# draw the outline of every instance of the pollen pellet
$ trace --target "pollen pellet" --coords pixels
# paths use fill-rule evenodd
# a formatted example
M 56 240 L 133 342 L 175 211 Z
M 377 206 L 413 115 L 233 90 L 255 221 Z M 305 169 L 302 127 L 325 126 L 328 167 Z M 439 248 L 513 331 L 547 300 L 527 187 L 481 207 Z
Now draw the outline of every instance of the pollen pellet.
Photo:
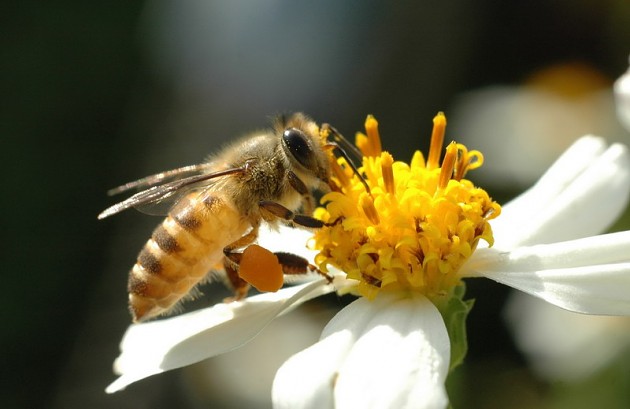
M 250 245 L 244 250 L 239 269 L 239 276 L 260 291 L 267 292 L 276 292 L 282 287 L 284 278 L 282 268 L 276 255 L 270 251 L 258 245 Z

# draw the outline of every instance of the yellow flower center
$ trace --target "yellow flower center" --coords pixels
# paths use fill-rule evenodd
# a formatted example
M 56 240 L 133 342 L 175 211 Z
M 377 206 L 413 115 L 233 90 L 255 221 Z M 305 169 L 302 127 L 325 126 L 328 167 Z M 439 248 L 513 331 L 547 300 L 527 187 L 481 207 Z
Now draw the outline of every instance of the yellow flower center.
M 377 121 L 370 115 L 365 122 L 366 134 L 357 133 L 356 144 L 363 156 L 362 165 L 358 170 L 369 187 L 368 191 L 343 158 L 331 158 L 334 176 L 332 181 L 338 189 L 325 195 L 322 199 L 324 206 L 316 209 L 315 216 L 327 224 L 318 230 L 310 243 L 311 247 L 319 252 L 315 259 L 317 266 L 325 272 L 330 264 L 347 273 L 348 277 L 359 281 L 357 292 L 372 299 L 379 290 L 404 289 L 421 292 L 431 298 L 447 296 L 461 280 L 457 273 L 460 267 L 473 253 L 480 239 L 485 240 L 491 247 L 493 238 L 489 220 L 499 215 L 501 208 L 483 189 L 476 187 L 464 177 L 467 171 L 483 165 L 483 155 L 477 151 L 468 151 L 465 146 L 454 142 L 448 145 L 444 158 L 440 164 L 446 121 L 444 114 L 439 113 L 435 118 L 428 159 L 426 163 L 421 152 L 416 151 L 409 164 L 395 160 L 388 152 L 382 152 Z

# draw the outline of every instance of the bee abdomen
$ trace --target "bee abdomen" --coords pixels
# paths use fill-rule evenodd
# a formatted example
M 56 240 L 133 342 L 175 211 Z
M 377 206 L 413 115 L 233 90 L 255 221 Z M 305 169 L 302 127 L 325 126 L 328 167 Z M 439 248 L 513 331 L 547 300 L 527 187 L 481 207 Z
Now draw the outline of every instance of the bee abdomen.
M 135 321 L 139 321 L 159 315 L 170 310 L 175 304 L 189 293 L 194 286 L 204 279 L 209 271 L 220 262 L 223 256 L 223 248 L 241 235 L 245 229 L 240 219 L 234 217 L 226 206 L 215 206 L 222 200 L 214 197 L 211 212 L 205 200 L 185 199 L 176 206 L 165 220 L 156 228 L 138 256 L 137 261 L 129 275 L 128 287 L 130 308 Z
M 130 307 L 136 321 L 159 315 L 169 310 L 194 287 L 197 283 L 203 279 L 216 260 L 213 263 L 213 249 L 193 234 L 182 227 L 169 215 L 156 229 L 139 254 L 136 263 L 130 272 L 128 286 L 130 301 Z

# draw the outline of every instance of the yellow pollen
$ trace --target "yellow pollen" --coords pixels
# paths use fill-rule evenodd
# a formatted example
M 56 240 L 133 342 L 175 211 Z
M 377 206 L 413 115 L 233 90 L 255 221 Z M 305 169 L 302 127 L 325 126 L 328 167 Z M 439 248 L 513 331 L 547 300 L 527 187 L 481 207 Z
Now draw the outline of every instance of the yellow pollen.
M 447 118 L 440 112 L 435 118 L 429 158 L 426 162 L 421 152 L 416 152 L 409 163 L 394 160 L 391 154 L 382 151 L 376 120 L 370 116 L 366 121 L 366 134 L 357 134 L 357 144 L 363 155 L 362 165 L 358 169 L 371 193 L 367 192 L 363 183 L 342 159 L 331 158 L 333 191 L 322 197 L 323 207 L 316 209 L 315 216 L 327 225 L 317 230 L 309 245 L 318 251 L 315 262 L 324 272 L 331 265 L 347 273 L 348 278 L 358 280 L 357 293 L 372 299 L 379 290 L 404 289 L 423 293 L 429 297 L 442 297 L 449 294 L 460 281 L 457 270 L 474 252 L 480 239 L 493 244 L 492 231 L 488 220 L 499 216 L 501 209 L 483 189 L 476 187 L 464 177 L 467 171 L 481 166 L 484 157 L 477 151 L 468 151 L 465 146 L 454 142 L 448 145 L 442 164 L 440 160 Z

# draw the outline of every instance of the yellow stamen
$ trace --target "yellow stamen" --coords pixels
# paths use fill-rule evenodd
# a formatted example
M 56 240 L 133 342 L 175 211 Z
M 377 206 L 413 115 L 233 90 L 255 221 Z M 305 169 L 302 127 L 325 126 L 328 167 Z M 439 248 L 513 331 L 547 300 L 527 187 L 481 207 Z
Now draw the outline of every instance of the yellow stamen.
M 393 169 L 392 170 L 393 161 L 393 156 L 387 152 L 383 152 L 381 156 L 381 165 L 383 181 L 385 186 L 386 192 L 393 194 L 395 191 Z
M 433 122 L 433 128 L 428 158 L 427 163 L 427 169 L 430 170 L 437 168 L 439 164 L 444 139 L 446 123 L 446 118 L 443 112 L 438 112 L 438 114 L 434 117 Z
M 374 157 L 379 156 L 382 150 L 380 138 L 378 130 L 378 123 L 372 115 L 368 115 L 365 122 L 366 135 L 361 133 L 357 133 L 355 139 L 355 144 L 365 157 Z
M 360 205 L 368 219 L 370 220 L 372 224 L 377 225 L 381 222 L 379 218 L 378 213 L 374 205 L 374 203 L 370 195 L 364 194 L 360 196 L 359 202 L 360 200 Z
M 457 163 L 455 166 L 455 170 L 453 178 L 456 180 L 460 180 L 465 177 L 466 173 L 470 170 L 478 169 L 483 163 L 483 154 L 476 150 L 469 151 L 463 144 L 457 144 L 458 152 L 459 150 Z
M 336 178 L 338 183 L 341 188 L 347 187 L 351 185 L 349 176 L 346 173 L 344 169 L 339 162 L 340 161 L 344 162 L 346 161 L 342 158 L 338 160 L 331 160 L 331 167 L 333 174 Z
M 434 118 L 434 129 L 428 162 L 419 151 L 414 154 L 410 164 L 397 161 L 387 152 L 381 152 L 380 140 L 376 144 L 371 138 L 379 139 L 376 121 L 370 116 L 366 122 L 366 135 L 360 147 L 364 157 L 359 171 L 361 179 L 343 164 L 343 159 L 331 159 L 335 188 L 321 199 L 325 206 L 316 210 L 314 216 L 328 224 L 317 231 L 308 245 L 319 252 L 314 261 L 322 271 L 327 271 L 327 266 L 332 265 L 347 273 L 348 278 L 359 280 L 355 292 L 372 299 L 380 290 L 405 289 L 421 293 L 431 298 L 447 296 L 460 281 L 458 269 L 472 255 L 481 239 L 492 245 L 493 239 L 489 220 L 499 216 L 501 209 L 486 193 L 464 177 L 467 171 L 481 166 L 484 157 L 477 151 L 468 151 L 464 145 L 452 143 L 447 146 L 444 159 L 440 166 L 440 152 L 443 143 L 446 119 L 442 112 Z M 366 192 L 365 182 L 371 193 Z
M 440 189 L 444 189 L 448 184 L 449 180 L 453 177 L 453 174 L 455 167 L 458 154 L 458 147 L 455 142 L 451 142 L 447 147 L 445 156 L 441 167 L 439 181 L 438 185 Z

